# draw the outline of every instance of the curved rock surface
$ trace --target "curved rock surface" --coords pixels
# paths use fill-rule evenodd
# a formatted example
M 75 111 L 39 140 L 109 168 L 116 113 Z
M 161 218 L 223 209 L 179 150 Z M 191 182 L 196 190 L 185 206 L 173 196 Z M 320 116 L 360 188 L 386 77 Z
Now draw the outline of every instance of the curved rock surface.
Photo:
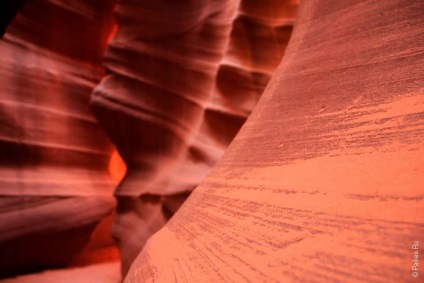
M 47 266 L 59 266 L 67 262 L 89 240 L 91 232 L 99 221 L 113 209 L 115 201 L 112 195 L 113 183 L 108 173 L 109 161 L 113 146 L 91 113 L 89 101 L 92 90 L 104 74 L 101 61 L 109 35 L 114 25 L 112 14 L 112 4 L 108 1 L 83 0 L 79 1 L 52 0 L 40 1 L 28 0 L 13 22 L 0 42 L 0 171 L 0 276 Z
M 292 38 L 281 63 L 257 106 L 219 164 L 194 192 L 164 228 L 151 238 L 133 264 L 125 282 L 295 282 L 410 282 L 413 256 L 411 248 L 415 241 L 424 242 L 424 219 L 421 213 L 424 209 L 424 146 L 423 142 L 424 120 L 424 2 L 419 0 L 390 0 L 384 1 L 303 1 Z M 419 256 L 419 265 L 424 266 L 423 257 Z
M 174 1 L 137 1 L 125 0 L 119 2 L 115 11 L 119 28 L 105 55 L 105 65 L 109 73 L 92 94 L 92 106 L 99 120 L 110 136 L 128 166 L 128 172 L 116 193 L 118 200 L 118 211 L 113 231 L 121 250 L 124 274 L 149 237 L 162 227 L 220 158 L 252 110 L 281 58 L 290 36 L 297 8 L 297 1 L 262 1 L 260 6 L 252 0 L 234 1 L 211 0 L 203 1 L 180 1 L 177 6 Z

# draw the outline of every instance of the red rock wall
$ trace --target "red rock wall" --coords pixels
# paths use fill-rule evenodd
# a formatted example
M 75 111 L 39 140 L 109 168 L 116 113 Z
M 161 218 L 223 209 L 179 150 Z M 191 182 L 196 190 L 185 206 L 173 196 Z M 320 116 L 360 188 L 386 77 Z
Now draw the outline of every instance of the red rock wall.
M 167 225 L 151 238 L 132 266 L 125 282 L 263 282 L 408 282 L 412 280 L 413 251 L 411 247 L 415 241 L 423 242 L 424 220 L 422 213 L 424 209 L 424 146 L 423 142 L 424 120 L 424 2 L 419 0 L 335 1 L 303 1 L 292 38 L 282 61 L 256 108 L 218 165 L 193 193 Z M 420 255 L 419 266 L 424 266 L 424 261 Z
M 28 0 L 13 22 L 0 42 L 0 244 L 0 275 L 48 266 L 58 266 L 66 263 L 89 240 L 91 232 L 100 220 L 113 209 L 115 202 L 112 196 L 113 184 L 107 170 L 113 146 L 91 113 L 89 101 L 92 90 L 104 74 L 101 62 L 107 39 L 113 26 L 112 6 L 109 1 L 82 0 L 78 1 L 53 0 L 43 1 Z
M 413 278 L 413 243 L 423 241 L 424 220 L 420 213 L 424 207 L 423 186 L 424 78 L 424 4 L 421 0 L 351 1 L 303 1 L 292 38 L 286 51 L 297 8 L 297 1 L 247 0 L 167 1 L 120 0 L 115 10 L 117 29 L 112 18 L 112 2 L 105 0 L 28 0 L 0 42 L 0 237 L 0 276 L 46 267 L 63 266 L 71 260 L 75 264 L 89 264 L 95 253 L 99 258 L 113 256 L 108 250 L 96 252 L 99 242 L 86 245 L 99 220 L 103 222 L 93 235 L 108 243 L 107 233 L 115 201 L 111 194 L 115 184 L 128 169 L 116 192 L 118 207 L 113 232 L 121 251 L 123 275 L 129 272 L 125 282 L 212 281 L 323 282 L 406 282 Z M 1 10 L 1 30 L 14 15 L 12 11 Z M 122 163 L 110 140 L 115 144 L 126 163 Z M 91 254 L 76 255 L 84 246 Z M 265 87 L 265 93 L 250 116 Z M 424 265 L 423 257 L 419 257 L 419 267 Z M 250 114 L 247 124 L 237 133 Z
M 119 29 L 109 45 L 105 57 L 105 63 L 108 73 L 93 93 L 92 104 L 99 121 L 109 134 L 128 166 L 127 174 L 117 190 L 118 211 L 113 231 L 121 250 L 124 275 L 148 238 L 163 226 L 183 202 L 194 187 L 200 182 L 219 159 L 252 110 L 281 58 L 291 33 L 298 1 L 264 1 L 261 7 L 251 0 L 235 1 L 209 0 L 205 1 L 180 1 L 177 6 L 175 1 L 126 1 L 119 1 L 115 14 Z

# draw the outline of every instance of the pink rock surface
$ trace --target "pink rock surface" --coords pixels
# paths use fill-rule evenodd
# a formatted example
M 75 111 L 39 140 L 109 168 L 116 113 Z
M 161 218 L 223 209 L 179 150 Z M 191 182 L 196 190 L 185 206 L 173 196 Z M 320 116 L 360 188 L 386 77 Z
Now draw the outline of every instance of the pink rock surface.
M 252 0 L 234 1 L 210 0 L 206 1 L 182 1 L 178 5 L 173 1 L 119 1 L 115 12 L 118 29 L 106 52 L 105 63 L 108 73 L 93 93 L 92 104 L 99 121 L 106 130 L 128 166 L 127 174 L 117 190 L 118 212 L 113 231 L 121 250 L 124 275 L 148 238 L 163 226 L 194 188 L 201 181 L 220 158 L 255 105 L 283 54 L 291 33 L 298 1 L 264 1 L 261 8 Z
M 112 195 L 114 185 L 107 170 L 113 147 L 91 113 L 89 101 L 92 90 L 104 74 L 101 61 L 108 37 L 113 27 L 112 6 L 109 1 L 74 1 L 56 0 L 40 1 L 28 0 L 13 22 L 0 42 L 0 249 L 0 275 L 47 266 L 59 266 L 66 263 L 84 246 L 96 224 L 114 208 L 115 201 Z
M 120 262 L 112 262 L 108 263 L 95 264 L 84 267 L 55 270 L 48 270 L 43 272 L 27 275 L 20 276 L 3 280 L 0 280 L 0 283 L 75 283 L 75 282 L 82 283 L 120 283 L 121 279 L 119 270 Z
M 157 1 L 120 0 L 115 7 L 116 27 L 113 17 L 113 0 L 28 0 L 0 41 L 0 242 L 0 277 L 41 268 L 67 265 L 65 269 L 7 279 L 1 283 L 46 282 L 115 282 L 119 280 L 116 249 L 109 234 L 110 225 L 114 221 L 113 234 L 120 249 L 126 282 L 418 282 L 412 268 L 424 266 L 423 256 L 414 261 L 414 252 L 422 252 L 424 220 L 420 213 L 424 208 L 424 117 L 424 2 L 420 0 L 393 0 L 379 1 L 351 0 L 303 1 L 291 36 L 298 3 L 294 1 L 251 0 Z M 15 12 L 1 9 L 0 33 Z M 118 210 L 114 215 L 115 198 L 111 194 L 124 174 L 117 190 Z
M 167 224 L 149 240 L 131 268 L 124 282 L 407 282 L 415 280 L 412 273 L 415 240 L 422 244 L 424 232 L 424 150 L 423 138 L 424 124 L 424 2 L 419 0 L 355 1 L 335 1 L 303 1 L 292 37 L 283 59 L 254 111 L 218 164 Z M 419 256 L 419 266 L 424 266 L 423 257 Z

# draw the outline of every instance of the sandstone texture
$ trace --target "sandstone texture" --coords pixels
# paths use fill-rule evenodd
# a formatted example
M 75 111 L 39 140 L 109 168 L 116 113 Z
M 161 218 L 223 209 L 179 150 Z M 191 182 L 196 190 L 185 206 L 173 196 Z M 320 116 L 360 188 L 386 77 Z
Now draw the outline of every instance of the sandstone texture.
M 84 267 L 73 268 L 57 270 L 49 270 L 33 274 L 19 276 L 15 278 L 0 280 L 0 283 L 75 283 L 117 283 L 121 282 L 119 267 L 120 266 L 119 262 L 113 262 L 109 263 L 94 264 Z
M 109 160 L 114 147 L 91 113 L 89 101 L 92 90 L 103 76 L 102 58 L 110 32 L 113 28 L 112 5 L 109 1 L 76 1 L 54 0 L 42 1 L 28 0 L 8 28 L 7 32 L 0 42 L 0 238 L 0 276 L 46 267 L 64 265 L 89 241 L 91 232 L 99 221 L 113 209 L 115 202 L 113 195 L 114 184 L 108 173 Z
M 418 282 L 423 275 L 424 193 L 424 0 L 280 0 L 156 0 L 1 0 L 0 8 L 0 283 L 71 282 L 119 282 L 119 268 L 126 283 L 157 282 Z M 419 272 L 414 276 L 414 265 Z
M 413 249 L 414 241 L 423 242 L 424 222 L 422 212 L 424 208 L 424 149 L 423 143 L 424 119 L 424 2 L 418 0 L 358 1 L 302 1 L 293 34 L 282 61 L 253 112 L 221 160 L 163 229 L 151 237 L 131 268 L 124 282 L 412 282 Z M 423 257 L 419 257 L 419 266 L 424 266 Z
M 220 158 L 252 110 L 282 57 L 290 36 L 296 13 L 297 1 L 263 1 L 260 7 L 253 0 L 233 1 L 212 0 L 202 1 L 182 1 L 177 4 L 173 0 L 163 1 L 136 1 L 126 0 L 118 2 L 115 12 L 118 29 L 105 54 L 104 62 L 108 73 L 94 91 L 91 102 L 95 113 L 128 166 L 127 174 L 117 190 L 118 210 L 113 232 L 121 251 L 124 275 L 148 238 L 162 227 Z

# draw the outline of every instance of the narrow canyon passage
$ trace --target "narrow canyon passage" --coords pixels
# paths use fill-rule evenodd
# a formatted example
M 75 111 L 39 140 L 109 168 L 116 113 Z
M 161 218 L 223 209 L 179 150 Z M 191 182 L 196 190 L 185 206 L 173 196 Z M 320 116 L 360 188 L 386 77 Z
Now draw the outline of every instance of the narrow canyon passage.
M 278 0 L 163 0 L 4 0 L 0 5 L 0 219 L 0 283 L 70 282 L 387 282 L 419 282 L 423 275 L 424 143 L 424 2 L 420 0 Z

